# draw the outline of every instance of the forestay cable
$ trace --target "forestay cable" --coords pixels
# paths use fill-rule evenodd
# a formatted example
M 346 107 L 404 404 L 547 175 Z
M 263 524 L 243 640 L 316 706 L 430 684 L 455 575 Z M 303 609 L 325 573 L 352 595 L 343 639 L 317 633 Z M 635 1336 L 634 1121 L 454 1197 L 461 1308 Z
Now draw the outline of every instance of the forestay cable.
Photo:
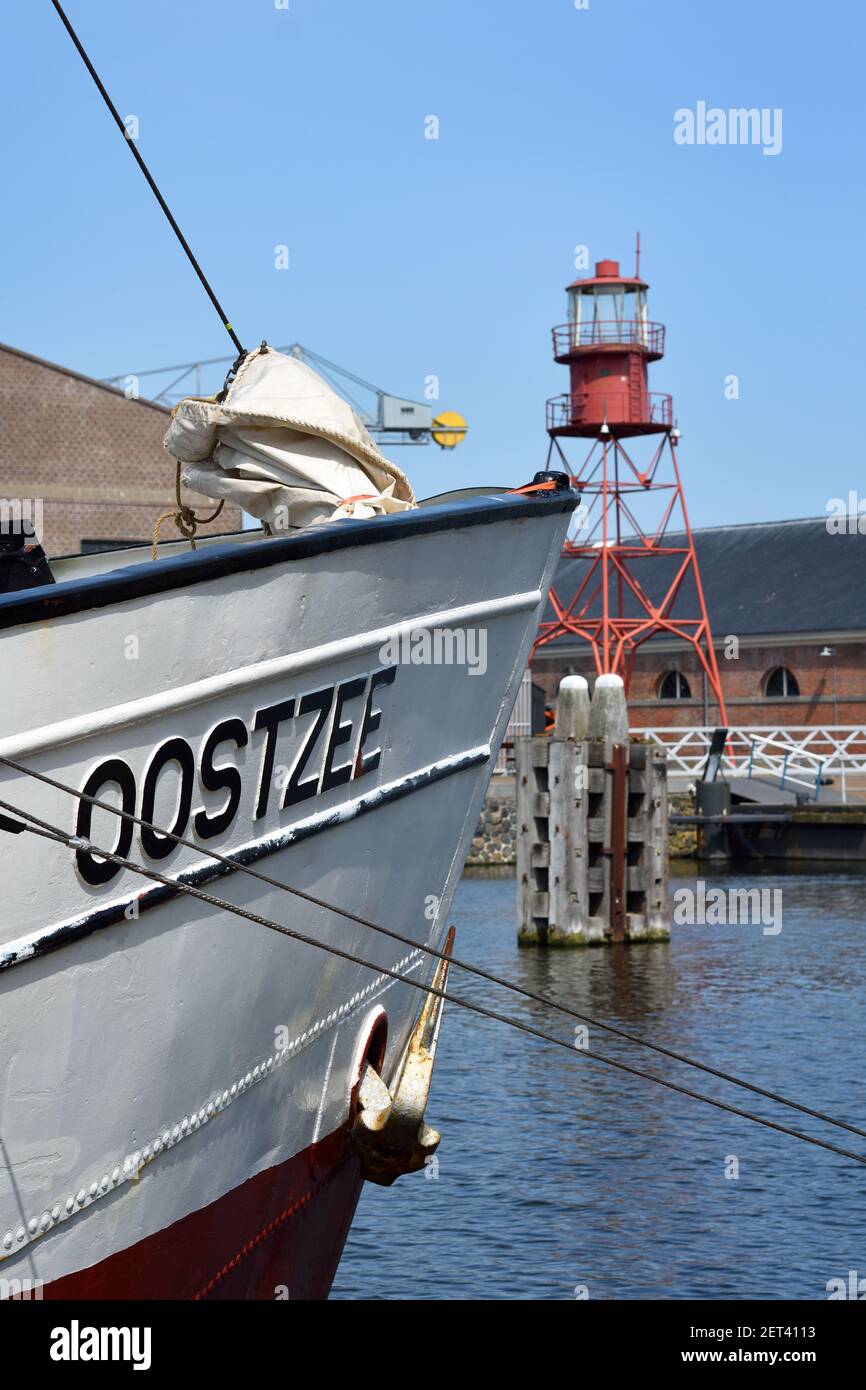
M 119 129 L 133 157 L 136 161 L 189 260 L 198 278 L 217 312 L 239 355 L 245 355 L 245 351 L 228 318 L 138 149 L 135 141 L 131 139 L 126 127 L 79 38 L 58 0 L 50 0 L 53 5 Z
M 19 825 L 4 825 L 5 830 L 29 832 L 76 849 L 86 845 L 90 852 L 144 877 L 195 898 L 211 906 L 232 914 L 359 966 L 436 997 L 449 1000 L 453 1004 L 564 1049 L 571 1054 L 599 1062 L 627 1074 L 651 1081 L 664 1088 L 849 1159 L 866 1167 L 866 1156 L 786 1126 L 609 1057 L 576 1047 L 568 1041 L 462 997 L 414 979 L 398 971 L 366 960 L 342 948 L 319 941 L 298 931 L 134 862 L 63 830 L 20 808 L 0 800 L 0 809 L 19 819 Z
M 413 938 L 389 928 L 255 869 L 219 852 L 152 823 L 144 819 L 9 758 L 0 756 L 1 764 L 74 797 L 213 859 L 235 871 L 240 871 L 261 882 L 410 947 L 417 948 L 439 960 L 446 958 L 444 953 L 431 945 L 423 945 Z M 865 1130 L 704 1062 L 638 1036 L 508 980 L 469 962 L 450 956 L 451 965 L 530 1001 L 555 1010 L 639 1046 L 698 1070 L 835 1127 L 866 1139 Z

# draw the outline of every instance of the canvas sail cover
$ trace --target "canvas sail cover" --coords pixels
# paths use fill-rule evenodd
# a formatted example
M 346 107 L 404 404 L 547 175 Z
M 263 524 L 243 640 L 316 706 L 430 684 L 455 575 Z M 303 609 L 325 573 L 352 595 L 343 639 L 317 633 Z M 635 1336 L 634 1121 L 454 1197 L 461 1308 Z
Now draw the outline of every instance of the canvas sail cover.
M 213 499 L 227 499 L 261 521 L 274 533 L 342 517 L 366 517 L 404 510 L 415 505 L 415 495 L 404 473 L 379 452 L 356 412 L 317 373 L 299 359 L 264 346 L 246 357 L 223 398 L 185 398 L 175 408 L 164 442 L 166 450 L 182 465 L 181 480 L 196 492 Z

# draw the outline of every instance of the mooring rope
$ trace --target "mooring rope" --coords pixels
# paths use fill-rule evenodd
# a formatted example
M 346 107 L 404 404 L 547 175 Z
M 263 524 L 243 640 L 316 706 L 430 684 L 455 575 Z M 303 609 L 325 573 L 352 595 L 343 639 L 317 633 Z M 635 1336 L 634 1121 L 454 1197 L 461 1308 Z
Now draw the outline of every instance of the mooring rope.
M 152 559 L 157 561 L 160 528 L 165 520 L 172 519 L 183 537 L 188 540 L 192 549 L 196 549 L 195 536 L 198 525 L 208 525 L 219 516 L 225 504 L 225 499 L 221 499 L 215 510 L 208 517 L 199 517 L 190 506 L 182 501 L 181 492 L 181 461 L 176 462 L 176 497 L 177 507 L 164 512 L 155 520 L 152 543 Z
M 96 807 L 204 855 L 223 865 L 300 899 L 314 906 L 333 913 L 404 945 L 420 949 L 437 960 L 446 960 L 446 954 L 430 945 L 421 945 L 413 938 L 264 873 L 233 858 L 166 829 L 9 758 L 0 756 L 1 764 Z M 527 1000 L 558 1011 L 579 1022 L 593 1026 L 631 1043 L 676 1061 L 860 1137 L 866 1138 L 865 1130 L 687 1055 L 648 1040 L 515 983 L 452 955 L 447 957 L 451 965 Z
M 144 877 L 200 900 L 211 906 L 227 912 L 374 972 L 385 975 L 435 997 L 445 999 L 478 1015 L 504 1024 L 517 1030 L 620 1071 L 652 1082 L 674 1092 L 699 1101 L 762 1126 L 866 1165 L 866 1156 L 794 1129 L 651 1073 L 604 1055 L 578 1047 L 573 1043 L 470 1000 L 409 977 L 385 966 L 378 965 L 342 948 L 326 943 L 190 885 L 171 878 L 70 833 L 10 803 L 0 800 L 0 809 L 21 820 L 19 828 L 72 848 L 79 848 L 85 843 L 90 852 Z M 381 931 L 441 959 L 445 958 L 443 953 L 358 918 L 337 907 L 275 881 L 274 886 L 284 888 L 321 906 Z M 482 973 L 485 977 L 507 989 L 522 993 L 519 987 L 479 971 L 465 963 L 452 960 L 452 964 L 475 973 Z M 805 1109 L 808 1113 L 829 1123 L 859 1134 L 864 1133 L 819 1112 Z M 529 997 L 565 1013 L 580 1017 L 565 1006 L 530 993 Z M 772 1093 L 753 1088 L 750 1084 L 737 1079 L 736 1083 L 775 1099 Z M 782 1103 L 798 1109 L 804 1109 L 797 1103 L 779 1097 Z M 11 764 L 11 760 L 0 758 L 0 762 Z M 172 838 L 184 843 L 181 839 L 166 832 Z M 231 860 L 227 860 L 234 867 L 241 867 Z M 636 1043 L 643 1044 L 643 1040 L 633 1038 Z M 118 810 L 106 804 L 108 810 Z M 143 826 L 151 823 L 139 821 Z M 33 773 L 38 779 L 43 775 Z

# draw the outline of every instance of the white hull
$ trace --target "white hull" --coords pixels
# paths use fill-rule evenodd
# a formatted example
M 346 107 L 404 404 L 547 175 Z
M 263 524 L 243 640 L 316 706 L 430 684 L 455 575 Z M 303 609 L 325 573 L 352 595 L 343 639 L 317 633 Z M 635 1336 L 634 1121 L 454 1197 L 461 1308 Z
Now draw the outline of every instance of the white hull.
M 432 963 L 422 954 L 238 872 L 225 872 L 206 855 L 241 851 L 263 872 L 425 943 L 438 945 L 568 520 L 565 499 L 476 503 L 477 521 L 408 533 L 403 517 L 374 522 L 373 538 L 316 551 L 312 531 L 295 559 L 291 541 L 243 543 L 246 555 L 288 546 L 285 561 L 232 573 L 208 571 L 225 546 L 177 564 L 179 582 L 156 593 L 128 593 L 40 621 L 15 598 L 28 620 L 0 631 L 5 676 L 0 753 L 79 789 L 105 760 L 122 758 L 135 782 L 135 814 L 141 816 L 149 763 L 168 739 L 183 741 L 195 759 L 191 804 L 179 832 L 201 844 L 154 858 L 152 841 L 136 826 L 127 857 L 174 879 L 183 870 L 204 890 L 365 959 L 367 969 L 178 894 L 171 896 L 127 869 L 101 884 L 84 881 L 100 861 L 27 833 L 2 837 L 7 872 L 0 940 L 0 1254 L 4 1275 L 56 1281 L 150 1238 L 345 1126 L 361 1056 L 382 1013 L 388 1021 L 384 1079 L 395 1071 L 424 995 L 379 973 L 383 966 L 413 980 L 428 980 Z M 431 626 L 486 630 L 486 673 L 473 675 L 465 666 L 399 664 L 390 684 L 378 652 L 394 634 Z M 0 766 L 0 798 L 70 832 L 76 828 L 79 803 L 69 795 Z M 231 720 L 232 736 L 211 750 L 210 768 L 238 767 L 241 775 L 239 803 L 224 830 L 204 840 L 199 834 L 234 795 L 202 786 L 203 744 L 216 725 Z M 172 760 L 156 778 L 152 821 L 173 828 L 182 800 L 180 765 Z M 121 821 L 95 809 L 89 833 L 95 844 L 115 848 Z M 261 780 L 271 736 L 255 715 L 292 699 L 273 735 L 271 776 Z M 287 777 L 322 713 L 322 727 L 282 809 Z M 345 740 L 331 734 L 341 686 Z M 106 781 L 94 794 L 119 805 L 118 786 Z M 42 594 L 61 597 L 71 580 Z M 110 575 L 92 582 L 109 593 Z

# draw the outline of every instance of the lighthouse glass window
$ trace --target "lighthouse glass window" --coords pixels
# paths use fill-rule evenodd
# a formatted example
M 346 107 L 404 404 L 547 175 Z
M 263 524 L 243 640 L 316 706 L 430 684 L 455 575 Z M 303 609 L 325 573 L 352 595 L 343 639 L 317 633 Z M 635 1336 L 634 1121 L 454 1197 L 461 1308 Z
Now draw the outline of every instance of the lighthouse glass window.
M 636 292 L 636 311 L 635 315 L 636 331 L 636 340 L 644 347 L 648 346 L 647 313 L 647 305 L 646 292 L 641 289 Z

